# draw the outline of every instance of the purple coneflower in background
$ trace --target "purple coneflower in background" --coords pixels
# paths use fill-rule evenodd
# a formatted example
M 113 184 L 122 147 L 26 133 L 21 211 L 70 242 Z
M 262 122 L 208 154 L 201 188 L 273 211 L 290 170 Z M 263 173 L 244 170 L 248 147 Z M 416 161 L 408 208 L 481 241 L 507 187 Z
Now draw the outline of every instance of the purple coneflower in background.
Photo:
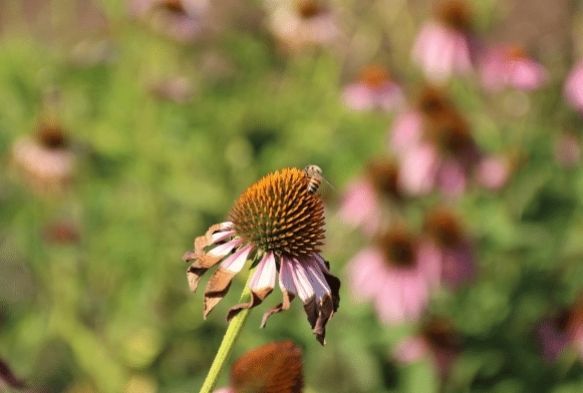
M 302 358 L 301 350 L 290 341 L 284 341 L 266 344 L 247 352 L 236 361 L 231 368 L 230 387 L 217 390 L 213 393 L 301 393 L 304 385 Z
M 443 0 L 438 3 L 435 19 L 427 22 L 423 25 L 415 41 L 412 51 L 412 60 L 419 65 L 427 78 L 434 82 L 442 82 L 455 74 L 465 74 L 471 70 L 474 45 L 471 35 L 471 13 L 467 2 L 460 0 Z
M 338 308 L 340 281 L 330 273 L 327 262 L 319 255 L 325 237 L 324 222 L 324 204 L 319 194 L 311 192 L 308 187 L 309 179 L 303 170 L 295 168 L 286 168 L 267 175 L 244 191 L 232 207 L 228 221 L 212 225 L 204 236 L 197 237 L 194 242 L 194 251 L 187 252 L 183 259 L 191 264 L 186 272 L 191 290 L 195 291 L 202 275 L 210 268 L 219 264 L 218 268 L 209 280 L 205 291 L 204 312 L 205 318 L 227 293 L 235 275 L 241 271 L 249 259 L 258 265 L 248 284 L 252 294 L 252 301 L 234 306 L 228 312 L 228 321 L 241 310 L 259 305 L 274 289 L 276 277 L 279 276 L 279 285 L 283 294 L 283 302 L 265 314 L 262 323 L 263 327 L 269 316 L 289 308 L 294 296 L 300 296 L 310 324 L 319 342 L 324 344 L 326 324 Z
M 423 135 L 423 130 L 426 123 L 432 119 L 440 116 L 453 108 L 449 98 L 439 89 L 432 86 L 425 86 L 421 91 L 417 100 L 412 109 L 407 110 L 398 115 L 393 123 L 389 136 L 389 150 L 396 154 L 400 159 L 404 156 L 410 148 L 416 146 L 420 141 Z
M 573 68 L 570 72 L 566 80 L 563 93 L 568 103 L 576 110 L 583 113 L 583 61 L 579 61 Z
M 66 186 L 72 178 L 75 170 L 76 158 L 69 145 L 69 141 L 58 123 L 54 121 L 48 121 L 41 124 L 37 133 L 32 137 L 26 136 L 16 141 L 12 148 L 12 158 L 14 165 L 22 171 L 33 187 L 41 191 L 59 190 Z
M 346 86 L 343 92 L 343 100 L 346 106 L 354 110 L 366 110 L 377 109 L 389 111 L 396 108 L 403 102 L 403 97 L 401 89 L 391 77 L 388 71 L 383 67 L 376 65 L 371 65 L 363 69 L 358 80 Z
M 553 317 L 546 318 L 537 327 L 536 333 L 542 349 L 542 353 L 546 361 L 552 362 L 558 359 L 567 348 L 572 348 L 583 363 L 583 300 L 579 300 L 572 308 L 562 311 Z
M 339 211 L 340 217 L 348 223 L 356 227 L 360 227 L 367 235 L 372 235 L 379 231 L 381 222 L 390 222 L 390 210 L 388 211 L 389 217 L 385 217 L 383 206 L 383 202 L 386 201 L 390 204 L 394 204 L 400 201 L 401 195 L 398 186 L 398 168 L 393 161 L 385 159 L 378 159 L 368 163 L 365 175 L 357 179 L 348 185 L 346 192 L 344 194 Z
M 424 322 L 422 327 L 418 335 L 407 338 L 398 343 L 393 353 L 394 358 L 401 363 L 408 364 L 422 360 L 429 357 L 442 378 L 446 378 L 461 349 L 461 340 L 450 321 L 440 318 L 431 318 Z
M 352 293 L 356 299 L 365 301 L 369 300 L 373 302 L 378 316 L 384 323 L 391 324 L 416 320 L 420 317 L 427 306 L 432 288 L 438 285 L 440 278 L 440 270 L 439 259 L 435 256 L 433 251 L 422 246 L 416 237 L 403 227 L 395 226 L 380 235 L 374 244 L 362 250 L 349 262 L 348 269 Z
M 178 41 L 184 42 L 189 41 L 196 37 L 202 29 L 209 10 L 209 4 L 208 0 L 131 0 L 130 5 L 130 12 L 137 17 L 147 21 L 154 30 Z
M 331 44 L 340 34 L 338 26 L 330 10 L 324 6 L 317 0 L 288 0 L 277 4 L 275 8 L 270 12 L 269 21 L 269 27 L 271 31 L 285 49 L 294 51 L 313 46 L 323 46 Z
M 421 138 L 406 149 L 401 159 L 399 177 L 400 185 L 406 193 L 413 195 L 424 195 L 435 189 L 439 190 L 449 196 L 457 196 L 463 193 L 467 186 L 468 178 L 479 161 L 480 154 L 470 132 L 468 124 L 457 112 L 450 110 L 435 118 L 425 124 Z
M 433 210 L 428 213 L 425 220 L 425 231 L 427 236 L 424 240 L 425 247 L 440 259 L 441 271 L 441 278 L 444 283 L 455 288 L 471 280 L 475 274 L 475 265 L 473 248 L 470 241 L 464 232 L 460 221 L 454 213 L 446 208 L 441 207 Z
M 480 72 L 482 83 L 485 89 L 492 91 L 498 91 L 508 87 L 525 91 L 531 91 L 539 88 L 547 81 L 547 72 L 543 66 L 528 56 L 522 48 L 508 45 L 501 45 L 492 48 L 486 52 L 480 62 Z

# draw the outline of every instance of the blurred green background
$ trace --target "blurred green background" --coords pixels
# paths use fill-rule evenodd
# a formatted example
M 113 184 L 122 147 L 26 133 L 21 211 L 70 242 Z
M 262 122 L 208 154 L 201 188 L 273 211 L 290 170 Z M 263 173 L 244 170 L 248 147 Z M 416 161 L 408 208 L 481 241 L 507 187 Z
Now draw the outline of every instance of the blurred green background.
M 267 172 L 289 166 L 321 165 L 332 187 L 328 187 L 327 242 L 324 253 L 343 282 L 340 311 L 328 324 L 327 345 L 323 348 L 314 340 L 299 301 L 288 312 L 275 316 L 265 330 L 258 327 L 262 312 L 280 299 L 278 289 L 250 318 L 231 359 L 265 342 L 290 338 L 304 349 L 306 392 L 336 393 L 385 392 L 583 392 L 583 368 L 574 354 L 552 363 L 544 362 L 534 332 L 537 323 L 551 312 L 572 304 L 583 287 L 583 169 L 562 169 L 553 158 L 552 143 L 562 131 L 580 132 L 582 121 L 561 102 L 563 77 L 579 53 L 583 11 L 578 1 L 473 1 L 478 31 L 488 40 L 511 39 L 527 46 L 551 71 L 551 83 L 539 92 L 502 95 L 501 99 L 483 95 L 472 78 L 452 81 L 448 86 L 451 97 L 472 124 L 474 136 L 487 151 L 509 154 L 519 151 L 524 160 L 506 188 L 497 194 L 472 189 L 455 204 L 477 246 L 479 279 L 458 291 L 439 290 L 432 298 L 431 311 L 451 318 L 463 337 L 463 349 L 447 381 L 442 383 L 427 360 L 404 366 L 393 362 L 390 351 L 398 340 L 416 330 L 414 324 L 388 328 L 377 320 L 370 305 L 355 303 L 347 289 L 344 265 L 368 241 L 337 217 L 337 207 L 346 183 L 360 174 L 369 159 L 387 154 L 386 140 L 393 113 L 350 111 L 341 101 L 342 88 L 369 62 L 387 65 L 412 92 L 423 83 L 419 72 L 410 64 L 409 53 L 415 34 L 431 8 L 428 1 L 332 1 L 327 3 L 339 21 L 342 33 L 339 44 L 291 52 L 282 49 L 270 33 L 267 20 L 274 2 L 214 1 L 202 18 L 202 30 L 193 38 L 179 43 L 152 26 L 148 17 L 132 16 L 130 4 L 120 1 L 0 0 L 0 357 L 31 386 L 31 392 L 104 393 L 197 392 L 226 328 L 225 312 L 236 300 L 244 278 L 239 276 L 230 294 L 205 322 L 202 318 L 202 295 L 188 292 L 182 255 L 209 225 L 223 220 L 238 193 Z M 11 147 L 21 136 L 32 135 L 46 117 L 57 120 L 70 139 L 78 161 L 75 179 L 64 191 L 38 192 L 11 163 Z M 404 213 L 415 223 L 436 196 L 411 201 Z M 73 239 L 51 236 L 51 228 L 64 222 L 73 228 Z M 172 78 L 181 78 L 179 99 L 164 92 Z M 515 102 L 528 105 L 524 115 L 514 114 Z M 526 3 L 539 12 L 532 16 L 519 11 Z M 219 385 L 229 383 L 226 369 Z

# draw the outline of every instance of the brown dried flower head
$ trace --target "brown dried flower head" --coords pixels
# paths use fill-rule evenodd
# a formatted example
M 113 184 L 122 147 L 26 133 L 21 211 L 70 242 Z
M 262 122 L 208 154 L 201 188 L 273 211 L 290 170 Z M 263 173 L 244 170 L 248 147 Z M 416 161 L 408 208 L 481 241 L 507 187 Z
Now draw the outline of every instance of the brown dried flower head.
M 304 384 L 303 377 L 301 350 L 290 341 L 282 341 L 264 345 L 248 352 L 236 361 L 231 370 L 231 387 L 235 393 L 301 393 Z
M 437 242 L 443 246 L 456 246 L 463 238 L 463 231 L 462 226 L 457 216 L 451 211 L 443 207 L 439 207 L 428 213 L 425 222 L 425 226 L 430 236 L 432 236 Z
M 392 198 L 399 199 L 401 195 L 399 188 L 399 182 L 398 175 L 399 171 L 397 165 L 392 161 L 385 159 L 378 159 L 369 163 L 367 167 L 367 174 L 375 189 L 381 194 Z
M 391 82 L 391 76 L 387 69 L 379 65 L 373 64 L 364 68 L 360 73 L 359 80 L 366 85 L 371 88 L 378 88 L 386 84 Z

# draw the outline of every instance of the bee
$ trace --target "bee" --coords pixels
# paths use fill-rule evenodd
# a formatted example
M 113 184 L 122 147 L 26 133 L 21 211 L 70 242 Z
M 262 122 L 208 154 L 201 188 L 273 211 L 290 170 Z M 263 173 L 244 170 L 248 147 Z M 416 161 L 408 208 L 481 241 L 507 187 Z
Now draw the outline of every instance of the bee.
M 323 173 L 322 169 L 316 165 L 312 164 L 307 166 L 303 169 L 305 174 L 308 179 L 308 193 L 315 194 L 319 190 L 322 180 L 324 180 Z

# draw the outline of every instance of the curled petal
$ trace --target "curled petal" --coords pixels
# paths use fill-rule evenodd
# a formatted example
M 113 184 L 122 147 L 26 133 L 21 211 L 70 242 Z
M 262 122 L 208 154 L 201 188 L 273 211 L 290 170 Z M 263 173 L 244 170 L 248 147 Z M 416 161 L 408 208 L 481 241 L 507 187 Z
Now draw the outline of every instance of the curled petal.
M 241 239 L 237 238 L 214 248 L 207 253 L 197 250 L 195 245 L 195 251 L 188 252 L 183 256 L 183 260 L 187 261 L 193 261 L 187 270 L 187 279 L 192 292 L 196 291 L 200 279 L 205 272 L 219 262 L 235 248 L 241 244 Z M 201 238 L 200 236 L 197 240 Z
M 289 309 L 291 303 L 297 294 L 297 290 L 294 283 L 292 268 L 292 262 L 286 258 L 282 258 L 280 266 L 279 285 L 283 295 L 283 302 L 264 313 L 260 326 L 265 328 L 267 321 L 272 315 Z
M 230 308 L 227 319 L 229 321 L 243 309 L 250 309 L 260 304 L 272 291 L 274 287 L 277 271 L 275 258 L 272 252 L 268 252 L 263 257 L 259 263 L 257 269 L 254 273 L 249 285 L 252 295 L 251 302 L 238 304 Z
M 243 267 L 252 248 L 250 244 L 236 251 L 222 262 L 220 267 L 215 272 L 208 282 L 205 292 L 204 309 L 204 316 L 205 318 L 227 293 L 230 287 L 233 278 Z

